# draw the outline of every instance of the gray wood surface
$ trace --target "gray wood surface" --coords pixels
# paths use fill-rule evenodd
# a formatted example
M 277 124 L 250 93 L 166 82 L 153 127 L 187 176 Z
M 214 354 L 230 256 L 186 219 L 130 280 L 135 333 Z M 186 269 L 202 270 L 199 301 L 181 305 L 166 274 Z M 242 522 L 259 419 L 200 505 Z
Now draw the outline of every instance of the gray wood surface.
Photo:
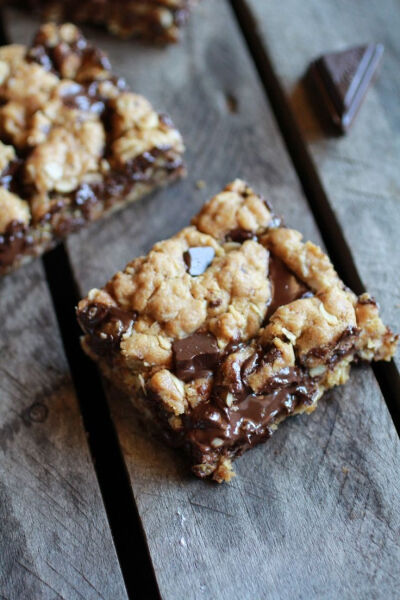
M 312 416 L 293 418 L 282 426 L 269 443 L 250 452 L 236 462 L 237 478 L 229 485 L 216 486 L 191 478 L 181 457 L 146 435 L 137 424 L 129 402 L 109 390 L 110 402 L 162 596 L 166 600 L 231 599 L 235 600 L 313 598 L 395 598 L 400 584 L 399 570 L 394 568 L 400 557 L 399 440 L 371 370 L 366 367 L 355 370 L 347 386 L 331 393 Z M 186 138 L 189 173 L 188 179 L 69 239 L 67 248 L 82 295 L 92 286 L 98 286 L 133 257 L 144 252 L 157 240 L 168 236 L 187 223 L 206 198 L 236 176 L 245 177 L 273 202 L 278 211 L 317 243 L 321 239 L 298 184 L 228 3 L 221 0 L 205 0 L 192 17 L 183 45 L 162 50 L 144 47 L 131 42 L 119 42 L 95 30 L 86 30 L 109 53 L 119 72 L 126 77 L 134 89 L 145 94 L 161 109 L 168 109 Z M 12 24 L 15 40 L 24 40 L 33 27 L 20 19 Z M 206 189 L 196 189 L 197 180 L 207 180 Z
M 0 598 L 9 600 L 74 599 L 126 599 L 125 590 L 88 447 L 68 369 L 61 345 L 59 333 L 40 260 L 32 264 L 2 279 L 0 283 L 0 313 L 1 325 L 0 348 Z
M 244 0 L 254 15 L 257 27 L 273 66 L 285 90 L 333 210 L 342 228 L 360 276 L 366 288 L 379 300 L 384 318 L 396 331 L 400 331 L 400 279 L 397 275 L 400 270 L 400 104 L 398 100 L 400 92 L 400 6 L 398 0 L 361 0 L 356 2 L 305 0 L 300 4 L 295 0 L 284 0 L 278 3 Z M 375 84 L 369 91 L 366 99 L 349 134 L 341 137 L 327 137 L 321 125 L 320 116 L 311 103 L 306 88 L 301 79 L 309 63 L 323 53 L 370 42 L 381 42 L 386 46 L 381 70 Z M 396 364 L 400 365 L 400 351 L 398 351 Z

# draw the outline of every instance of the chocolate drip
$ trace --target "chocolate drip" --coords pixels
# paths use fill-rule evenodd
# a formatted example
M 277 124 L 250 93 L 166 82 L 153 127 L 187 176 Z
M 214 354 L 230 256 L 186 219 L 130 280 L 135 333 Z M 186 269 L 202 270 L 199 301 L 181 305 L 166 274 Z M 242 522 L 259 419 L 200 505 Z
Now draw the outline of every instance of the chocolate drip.
M 83 310 L 77 312 L 77 318 L 82 328 L 90 337 L 88 342 L 95 353 L 101 355 L 110 354 L 118 349 L 122 336 L 132 327 L 137 316 L 135 312 L 129 312 L 114 306 L 109 306 L 95 302 L 91 302 L 85 306 Z
M 297 278 L 286 266 L 284 262 L 276 256 L 271 253 L 269 263 L 269 277 L 271 284 L 271 299 L 266 316 L 266 323 L 280 306 L 285 305 L 298 299 L 306 297 L 311 297 L 313 294 L 308 286 Z
M 220 355 L 218 345 L 214 336 L 208 333 L 195 333 L 187 337 L 173 342 L 173 348 L 175 368 L 176 375 L 183 381 L 188 381 L 205 376 L 219 364 Z
M 22 223 L 13 220 L 7 227 L 6 231 L 2 234 L 0 234 L 0 269 L 6 268 L 10 266 L 15 262 L 19 255 L 26 254 L 33 245 L 33 239 L 28 233 L 27 227 Z
M 287 385 L 283 387 L 279 387 L 267 394 L 256 395 L 250 393 L 241 401 L 231 407 L 223 407 L 217 406 L 213 403 L 204 403 L 197 406 L 185 422 L 192 453 L 202 461 L 208 454 L 213 462 L 219 447 L 225 454 L 228 447 L 231 454 L 239 454 L 249 447 L 267 439 L 272 433 L 271 425 L 294 412 L 297 407 L 311 404 L 315 391 L 315 382 L 295 368 L 293 374 L 285 374 Z

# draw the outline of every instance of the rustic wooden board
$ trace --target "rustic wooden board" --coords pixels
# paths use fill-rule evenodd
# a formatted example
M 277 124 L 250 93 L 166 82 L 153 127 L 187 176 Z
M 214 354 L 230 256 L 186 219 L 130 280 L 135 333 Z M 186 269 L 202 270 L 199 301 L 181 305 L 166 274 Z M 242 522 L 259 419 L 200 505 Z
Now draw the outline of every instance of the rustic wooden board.
M 1 280 L 0 293 L 1 336 L 0 341 L 0 578 L 0 597 L 11 600 L 59 598 L 74 599 L 106 599 L 127 598 L 95 474 L 89 454 L 78 406 L 60 341 L 59 334 L 41 263 L 37 262 Z
M 400 270 L 400 105 L 398 101 L 400 90 L 400 74 L 398 66 L 400 58 L 400 4 L 395 0 L 363 0 L 355 3 L 336 0 L 323 4 L 317 0 L 307 0 L 300 5 L 296 0 L 284 0 L 277 4 L 255 0 L 245 0 L 255 19 L 257 29 L 274 68 L 284 88 L 333 210 L 341 226 L 351 250 L 356 267 L 365 286 L 379 300 L 384 318 L 396 331 L 400 331 L 400 278 L 396 275 Z M 385 44 L 385 53 L 381 71 L 374 86 L 370 90 L 350 133 L 343 137 L 328 136 L 324 130 L 320 116 L 311 102 L 306 87 L 301 79 L 310 61 L 325 52 L 338 50 L 372 41 Z M 400 365 L 400 350 L 397 355 L 397 364 Z
M 110 392 L 111 404 L 161 593 L 166 600 L 208 598 L 252 600 L 259 599 L 393 597 L 400 583 L 399 572 L 392 569 L 400 557 L 399 538 L 399 441 L 370 368 L 357 369 L 347 387 L 330 394 L 313 416 L 295 418 L 283 425 L 270 443 L 251 452 L 235 463 L 238 475 L 231 485 L 217 486 L 190 478 L 182 458 L 147 436 L 137 424 L 131 407 L 125 400 Z M 205 199 L 237 175 L 244 176 L 269 197 L 290 224 L 296 225 L 315 241 L 321 241 L 294 174 L 228 4 L 219 0 L 206 0 L 193 15 L 183 46 L 160 50 L 117 41 L 92 29 L 89 35 L 110 52 L 111 59 L 135 90 L 145 93 L 159 108 L 168 110 L 185 135 L 188 149 L 189 178 L 70 239 L 67 246 L 75 274 L 83 295 L 91 286 L 98 286 L 133 257 L 144 252 L 158 239 L 168 236 L 187 223 Z M 32 27 L 20 19 L 12 24 L 15 40 L 24 40 Z M 199 180 L 207 180 L 207 188 L 199 191 L 194 184 Z

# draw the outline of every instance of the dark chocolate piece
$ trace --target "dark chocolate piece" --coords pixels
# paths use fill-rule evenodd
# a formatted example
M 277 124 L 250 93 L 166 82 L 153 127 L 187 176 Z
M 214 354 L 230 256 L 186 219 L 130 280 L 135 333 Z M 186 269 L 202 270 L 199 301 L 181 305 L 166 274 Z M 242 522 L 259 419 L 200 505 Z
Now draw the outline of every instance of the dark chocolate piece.
M 269 277 L 271 284 L 271 301 L 268 307 L 266 318 L 267 321 L 278 308 L 300 298 L 309 297 L 313 295 L 309 288 L 292 273 L 288 269 L 282 260 L 271 254 L 269 262 Z
M 77 313 L 79 322 L 83 330 L 90 335 L 90 344 L 94 351 L 102 355 L 104 355 L 116 350 L 124 333 L 132 327 L 137 316 L 135 312 L 129 312 L 114 306 L 108 306 L 94 302 L 87 305 L 83 310 Z
M 193 247 L 184 252 L 184 261 L 187 266 L 189 274 L 193 276 L 198 276 L 205 272 L 205 271 L 212 262 L 214 258 L 215 254 L 215 249 L 209 246 L 205 246 L 203 247 Z
M 375 76 L 383 55 L 384 49 L 383 44 L 371 44 L 363 46 L 353 47 L 343 51 L 323 55 L 310 66 L 310 76 L 320 92 L 324 102 L 324 106 L 328 112 L 331 120 L 342 132 L 346 132 L 350 127 L 365 97 L 367 91 Z
M 187 381 L 204 376 L 218 364 L 219 358 L 219 350 L 217 342 L 214 336 L 208 333 L 195 333 L 185 338 L 173 342 L 173 349 L 175 364 L 175 373 L 182 381 Z

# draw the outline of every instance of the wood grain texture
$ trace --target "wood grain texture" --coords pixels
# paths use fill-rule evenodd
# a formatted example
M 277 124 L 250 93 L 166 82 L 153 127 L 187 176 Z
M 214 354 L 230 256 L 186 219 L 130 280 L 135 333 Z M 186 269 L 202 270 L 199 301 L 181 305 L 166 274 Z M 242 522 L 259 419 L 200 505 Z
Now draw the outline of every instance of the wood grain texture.
M 396 0 L 363 0 L 356 2 L 306 0 L 300 4 L 294 0 L 283 0 L 278 7 L 275 3 L 245 0 L 257 23 L 257 29 L 274 68 L 284 88 L 333 210 L 351 249 L 355 265 L 365 286 L 379 301 L 384 319 L 395 331 L 400 332 L 400 279 L 396 275 L 400 269 L 400 156 L 400 74 L 398 66 L 400 58 L 400 6 Z M 347 136 L 336 137 L 329 134 L 302 78 L 310 62 L 323 53 L 370 42 L 381 42 L 386 46 L 381 70 L 374 85 L 370 90 L 351 130 Z M 400 349 L 396 361 L 400 367 Z
M 400 576 L 392 567 L 400 559 L 399 441 L 370 368 L 357 369 L 347 386 L 330 394 L 311 417 L 297 417 L 284 424 L 269 443 L 250 452 L 236 462 L 237 477 L 232 484 L 219 486 L 198 481 L 189 475 L 183 458 L 149 437 L 137 423 L 129 402 L 109 390 L 111 405 L 162 596 L 166 600 L 222 599 L 235 600 L 313 598 L 387 598 L 397 594 Z M 187 224 L 203 201 L 237 175 L 246 178 L 272 201 L 288 222 L 319 243 L 320 238 L 294 174 L 252 64 L 227 3 L 220 0 L 204 0 L 192 18 L 182 46 L 159 50 L 117 41 L 92 29 L 87 32 L 109 53 L 118 70 L 134 88 L 149 97 L 158 107 L 169 111 L 187 139 L 188 179 L 69 239 L 68 250 L 81 293 L 100 285 L 131 258 L 147 251 L 154 242 L 168 236 Z M 21 20 L 14 27 L 15 39 L 25 40 L 28 28 Z M 204 179 L 208 185 L 199 192 L 194 183 Z
M 84 431 L 62 348 L 41 264 L 37 261 L 0 281 L 0 313 L 1 325 L 0 348 L 0 598 L 9 600 L 76 599 L 116 600 L 127 597 L 85 437 Z

